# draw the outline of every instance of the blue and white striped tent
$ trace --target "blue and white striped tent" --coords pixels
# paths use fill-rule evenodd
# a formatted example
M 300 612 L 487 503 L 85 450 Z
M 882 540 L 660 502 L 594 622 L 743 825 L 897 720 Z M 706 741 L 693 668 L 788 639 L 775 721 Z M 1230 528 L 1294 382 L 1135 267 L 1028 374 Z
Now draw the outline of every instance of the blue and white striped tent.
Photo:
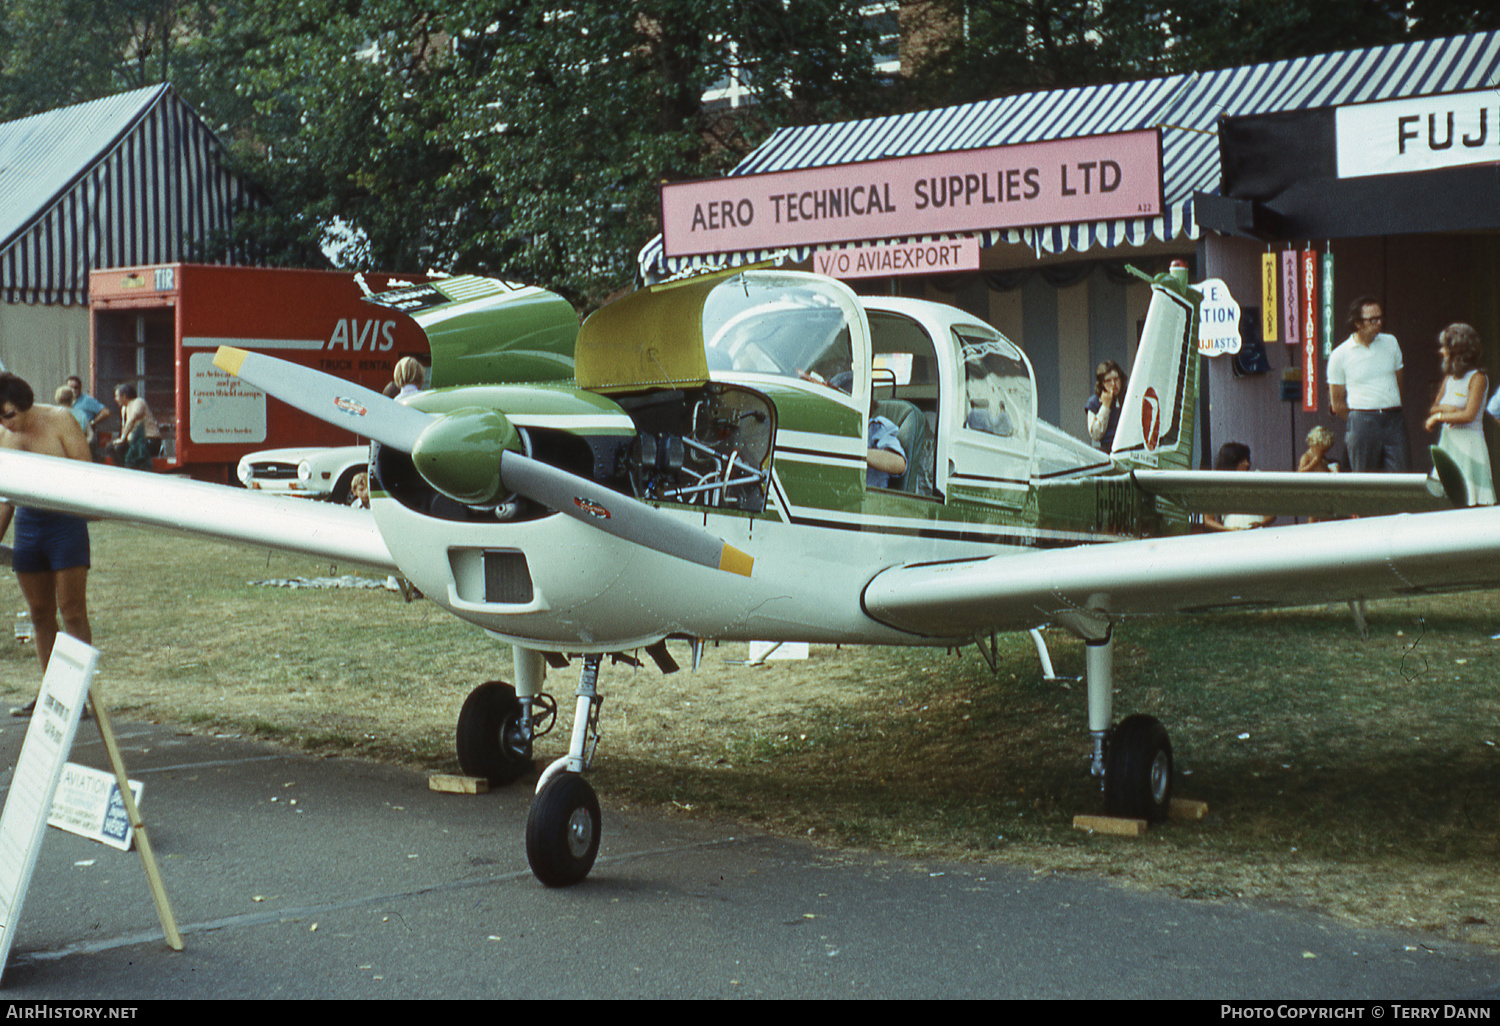
M 1193 214 L 1193 193 L 1218 191 L 1219 158 L 1216 122 L 1220 116 L 1266 113 L 1495 87 L 1500 80 L 1500 33 L 1490 32 L 1121 83 L 1019 94 L 960 106 L 857 121 L 780 129 L 730 172 L 739 175 L 840 165 L 902 156 L 947 152 L 1160 127 L 1162 135 L 1164 212 L 1158 217 L 978 232 L 982 248 L 1002 244 L 1028 247 L 1037 257 L 1098 247 L 1134 246 L 1150 241 L 1194 240 L 1201 234 Z M 798 264 L 811 258 L 811 247 L 671 259 L 664 257 L 659 235 L 639 253 L 639 268 L 648 282 L 693 269 L 782 257 Z
M 193 245 L 230 225 L 236 212 L 262 202 L 254 186 L 227 170 L 223 144 L 169 85 L 165 83 L 0 124 L 0 299 L 9 304 L 74 305 L 87 303 L 88 272 L 94 268 L 180 261 L 191 256 Z

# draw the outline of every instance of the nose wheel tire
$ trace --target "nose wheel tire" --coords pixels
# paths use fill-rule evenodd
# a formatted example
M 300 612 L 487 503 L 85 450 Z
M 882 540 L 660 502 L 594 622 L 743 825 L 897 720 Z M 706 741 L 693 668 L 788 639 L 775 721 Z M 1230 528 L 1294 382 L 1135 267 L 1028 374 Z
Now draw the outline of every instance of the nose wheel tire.
M 521 707 L 514 688 L 504 682 L 490 681 L 474 689 L 465 701 L 459 715 L 456 732 L 456 748 L 460 766 L 466 775 L 487 778 L 494 785 L 508 784 L 529 773 L 533 766 L 530 740 L 522 736 L 519 729 Z
M 1173 767 L 1172 749 L 1167 731 L 1154 717 L 1138 714 L 1126 718 L 1113 731 L 1106 750 L 1104 785 L 1104 802 L 1106 815 L 1148 820 L 1152 823 L 1164 823 L 1170 812 Z
M 564 887 L 580 882 L 588 875 L 595 861 L 600 841 L 601 817 L 597 798 L 591 786 L 577 773 L 563 773 L 547 783 L 534 799 L 527 822 L 526 847 L 530 867 L 539 881 L 549 887 Z

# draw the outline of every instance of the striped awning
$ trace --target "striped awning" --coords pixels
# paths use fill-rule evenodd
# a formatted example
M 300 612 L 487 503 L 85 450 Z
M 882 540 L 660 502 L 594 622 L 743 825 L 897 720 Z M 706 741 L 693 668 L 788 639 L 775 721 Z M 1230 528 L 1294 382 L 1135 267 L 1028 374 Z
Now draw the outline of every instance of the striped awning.
M 262 203 L 256 187 L 228 171 L 223 145 L 170 86 L 161 84 L 0 124 L 0 296 L 5 302 L 73 305 L 87 302 L 88 273 L 95 268 L 173 262 L 191 258 L 193 245 L 230 226 L 236 212 Z
M 1493 87 L 1500 78 L 1500 33 L 1490 32 L 1122 83 L 1020 94 L 959 106 L 856 121 L 780 129 L 731 171 L 731 176 L 841 165 L 918 154 L 937 153 L 1154 128 L 1161 128 L 1164 210 L 1160 217 L 978 232 L 983 247 L 1001 244 L 1026 246 L 1039 256 L 1088 249 L 1197 238 L 1201 232 L 1193 216 L 1193 193 L 1217 191 L 1219 179 L 1217 120 L 1220 116 L 1273 112 Z M 782 258 L 802 262 L 811 257 L 811 248 L 666 259 L 659 235 L 644 247 L 638 257 L 642 275 L 650 282 L 699 268 Z

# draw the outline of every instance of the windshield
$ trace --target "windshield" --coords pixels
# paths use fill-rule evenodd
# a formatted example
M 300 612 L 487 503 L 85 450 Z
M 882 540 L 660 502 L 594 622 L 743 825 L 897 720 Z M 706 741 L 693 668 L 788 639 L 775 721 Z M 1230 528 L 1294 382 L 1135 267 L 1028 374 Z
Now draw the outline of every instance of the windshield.
M 703 328 L 709 369 L 768 374 L 816 380 L 849 391 L 852 363 L 850 328 L 839 300 L 816 281 L 767 275 L 738 275 L 715 288 L 704 301 Z

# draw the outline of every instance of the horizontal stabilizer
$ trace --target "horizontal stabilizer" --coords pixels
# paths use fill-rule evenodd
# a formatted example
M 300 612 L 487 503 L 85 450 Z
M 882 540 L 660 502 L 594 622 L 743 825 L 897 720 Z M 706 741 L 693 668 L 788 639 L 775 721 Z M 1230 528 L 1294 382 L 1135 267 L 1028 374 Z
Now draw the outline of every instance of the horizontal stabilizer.
M 1132 476 L 1137 486 L 1145 493 L 1181 506 L 1190 512 L 1220 515 L 1231 513 L 1304 517 L 1353 515 L 1372 516 L 1403 512 L 1425 512 L 1452 508 L 1438 479 L 1420 474 L 1351 473 L 1337 474 L 1282 472 L 1188 471 L 1137 469 Z
M 471 275 L 444 278 L 367 297 L 367 302 L 408 314 L 427 336 L 432 357 L 430 386 L 437 388 L 456 385 L 528 381 L 572 380 L 574 373 L 573 346 L 580 327 L 576 311 L 563 297 L 538 287 Z

